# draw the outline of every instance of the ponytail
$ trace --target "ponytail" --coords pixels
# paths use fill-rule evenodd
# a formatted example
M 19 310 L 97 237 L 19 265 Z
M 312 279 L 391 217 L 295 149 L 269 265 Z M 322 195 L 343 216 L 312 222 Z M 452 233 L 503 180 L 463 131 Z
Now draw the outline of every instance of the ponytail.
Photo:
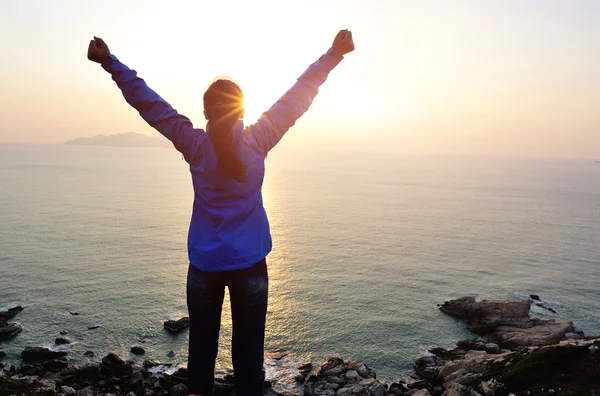
M 243 183 L 247 181 L 247 168 L 242 162 L 237 153 L 233 144 L 233 129 L 243 114 L 243 109 L 242 104 L 243 96 L 240 88 L 234 82 L 229 80 L 219 79 L 212 83 L 204 95 L 204 107 L 206 115 L 208 119 L 208 130 L 209 138 L 215 151 L 217 158 L 217 166 L 225 171 L 238 182 Z

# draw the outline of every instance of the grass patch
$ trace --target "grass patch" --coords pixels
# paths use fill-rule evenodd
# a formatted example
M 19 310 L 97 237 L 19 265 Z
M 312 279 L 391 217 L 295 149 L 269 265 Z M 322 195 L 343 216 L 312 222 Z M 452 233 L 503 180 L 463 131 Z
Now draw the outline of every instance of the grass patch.
M 516 353 L 503 361 L 490 364 L 480 380 L 465 381 L 461 383 L 479 390 L 480 382 L 495 379 L 507 386 L 504 390 L 497 392 L 497 396 L 508 396 L 509 393 L 524 394 L 528 391 L 530 396 L 549 395 L 549 389 L 553 389 L 556 396 L 591 396 L 590 389 L 600 387 L 600 360 L 599 353 L 592 353 L 588 346 L 552 346 L 538 349 L 530 353 Z

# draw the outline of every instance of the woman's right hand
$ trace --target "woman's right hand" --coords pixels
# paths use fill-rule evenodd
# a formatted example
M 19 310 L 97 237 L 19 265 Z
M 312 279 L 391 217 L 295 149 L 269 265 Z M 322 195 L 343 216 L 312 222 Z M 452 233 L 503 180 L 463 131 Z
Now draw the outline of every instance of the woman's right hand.
M 341 55 L 344 55 L 348 53 L 354 51 L 355 47 L 352 36 L 352 32 L 346 29 L 339 32 L 336 36 L 333 43 L 333 47 L 334 51 L 335 51 Z
M 110 54 L 110 51 L 106 43 L 100 38 L 94 36 L 94 39 L 90 41 L 88 49 L 88 53 L 87 55 L 89 60 L 98 63 L 102 64 L 106 60 Z

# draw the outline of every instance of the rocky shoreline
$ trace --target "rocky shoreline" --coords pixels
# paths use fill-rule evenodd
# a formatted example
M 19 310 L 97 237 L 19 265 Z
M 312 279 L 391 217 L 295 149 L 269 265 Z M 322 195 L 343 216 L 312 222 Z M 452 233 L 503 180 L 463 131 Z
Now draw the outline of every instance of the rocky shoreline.
M 362 362 L 330 357 L 314 370 L 311 362 L 286 366 L 286 351 L 266 352 L 265 369 L 278 368 L 281 376 L 265 384 L 269 395 L 342 396 L 360 395 L 379 396 L 436 396 L 581 395 L 600 396 L 600 337 L 586 337 L 569 322 L 560 323 L 529 317 L 529 311 L 532 304 L 540 305 L 539 297 L 532 295 L 530 299 L 477 301 L 471 297 L 448 301 L 438 307 L 443 312 L 466 322 L 467 326 L 478 337 L 458 342 L 453 349 L 431 348 L 426 355 L 417 357 L 414 363 L 413 380 L 385 383 L 378 380 L 374 371 Z M 140 366 L 114 353 L 107 354 L 98 365 L 79 366 L 69 363 L 67 352 L 28 346 L 21 354 L 22 364 L 18 367 L 8 366 L 1 361 L 5 353 L 0 348 L 0 396 L 18 395 L 135 396 L 187 395 L 185 367 L 170 373 L 161 369 L 158 362 L 146 358 Z M 19 335 L 20 325 L 7 322 L 23 308 L 17 307 L 0 313 L 0 336 L 5 340 Z M 234 395 L 233 376 L 217 376 L 215 395 Z M 178 321 L 165 322 L 165 330 L 178 333 L 187 327 L 187 320 L 183 318 Z M 68 338 L 58 337 L 56 344 L 69 343 Z M 143 348 L 139 348 L 131 353 L 144 354 Z

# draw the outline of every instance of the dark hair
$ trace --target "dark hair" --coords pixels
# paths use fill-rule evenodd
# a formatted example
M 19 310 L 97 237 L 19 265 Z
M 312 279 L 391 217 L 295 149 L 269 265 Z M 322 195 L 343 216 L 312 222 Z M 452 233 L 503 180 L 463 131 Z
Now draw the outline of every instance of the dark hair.
M 235 82 L 225 79 L 216 79 L 209 87 L 204 94 L 203 98 L 204 108 L 208 122 L 208 131 L 210 140 L 217 156 L 218 166 L 226 171 L 237 181 L 241 183 L 247 181 L 246 176 L 247 167 L 242 163 L 233 146 L 233 129 L 236 124 L 243 115 L 243 94 L 240 88 Z

